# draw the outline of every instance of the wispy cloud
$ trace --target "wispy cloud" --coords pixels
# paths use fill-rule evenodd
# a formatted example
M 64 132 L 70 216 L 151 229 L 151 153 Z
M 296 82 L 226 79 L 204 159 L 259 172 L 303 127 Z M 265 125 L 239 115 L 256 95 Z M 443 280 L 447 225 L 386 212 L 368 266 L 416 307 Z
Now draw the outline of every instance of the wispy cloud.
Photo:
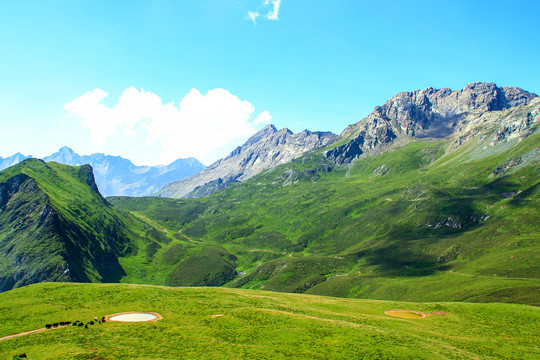
M 255 25 L 256 23 L 256 19 L 261 15 L 256 11 L 248 11 L 248 18 L 252 20 Z
M 279 13 L 281 2 L 281 0 L 266 0 L 254 11 L 248 11 L 248 17 L 255 25 L 258 18 L 261 17 L 265 19 L 274 21 L 279 20 Z
M 203 160 L 217 150 L 229 144 L 236 139 L 247 138 L 255 133 L 257 125 L 269 123 L 271 116 L 265 109 L 254 120 L 252 116 L 255 109 L 251 103 L 241 99 L 224 89 L 218 88 L 202 94 L 196 89 L 192 89 L 178 104 L 170 103 L 163 104 L 159 96 L 150 92 L 130 87 L 123 92 L 116 105 L 109 107 L 101 103 L 109 94 L 99 88 L 83 95 L 64 106 L 66 110 L 80 118 L 84 127 L 90 128 L 90 135 L 93 143 L 98 149 L 108 141 L 140 137 L 145 143 L 139 145 L 148 147 L 157 145 L 161 150 L 161 156 L 155 160 L 159 163 L 168 163 L 180 157 L 193 156 Z

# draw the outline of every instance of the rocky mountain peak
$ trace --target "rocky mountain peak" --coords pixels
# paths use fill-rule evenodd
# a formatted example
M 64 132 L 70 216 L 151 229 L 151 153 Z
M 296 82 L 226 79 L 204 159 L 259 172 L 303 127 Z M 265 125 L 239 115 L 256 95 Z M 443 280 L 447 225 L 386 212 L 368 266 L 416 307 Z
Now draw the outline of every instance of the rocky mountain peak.
M 498 111 L 530 103 L 537 95 L 515 87 L 499 87 L 493 83 L 476 82 L 467 85 L 464 89 L 456 91 L 446 88 L 440 89 L 430 88 L 408 92 L 400 92 L 382 105 L 377 107 L 365 118 L 359 122 L 346 128 L 341 134 L 341 138 L 351 138 L 348 143 L 327 152 L 326 156 L 339 164 L 347 163 L 366 152 L 377 151 L 398 139 L 430 137 L 437 138 L 447 137 L 453 134 L 466 119 L 473 117 L 478 117 L 487 112 Z
M 251 144 L 256 143 L 262 139 L 263 138 L 271 135 L 277 132 L 278 131 L 273 124 L 269 124 L 259 131 L 250 137 L 246 142 L 246 144 Z
M 70 148 L 66 146 L 64 146 L 60 148 L 58 152 L 60 154 L 75 154 L 75 152 Z
M 47 161 L 55 161 L 61 163 L 75 165 L 82 165 L 83 163 L 81 157 L 70 148 L 66 146 L 60 148 L 57 152 L 49 156 L 44 158 L 46 162 Z
M 210 165 L 204 170 L 188 179 L 177 181 L 167 185 L 158 193 L 159 196 L 176 197 L 203 196 L 235 182 L 246 180 L 266 169 L 288 162 L 300 156 L 306 152 L 328 145 L 335 141 L 339 137 L 329 132 L 315 132 L 305 131 L 295 134 L 291 130 L 284 128 L 278 131 L 273 125 L 267 125 L 244 143 L 231 152 L 228 156 L 217 161 Z M 206 190 L 201 188 L 206 186 Z

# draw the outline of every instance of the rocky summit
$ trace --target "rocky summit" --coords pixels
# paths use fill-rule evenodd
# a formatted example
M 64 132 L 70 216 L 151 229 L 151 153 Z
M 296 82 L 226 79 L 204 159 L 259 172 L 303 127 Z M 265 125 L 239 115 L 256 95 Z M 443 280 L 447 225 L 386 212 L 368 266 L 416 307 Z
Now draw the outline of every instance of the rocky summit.
M 481 119 L 482 115 L 495 111 L 501 111 L 530 103 L 537 95 L 515 87 L 499 87 L 493 83 L 486 83 L 479 82 L 469 84 L 462 90 L 455 91 L 446 88 L 442 89 L 429 88 L 410 92 L 403 92 L 396 95 L 381 106 L 377 106 L 367 117 L 355 124 L 348 126 L 339 136 L 344 140 L 350 140 L 345 144 L 337 147 L 326 152 L 326 157 L 340 165 L 349 163 L 365 153 L 375 153 L 384 149 L 387 145 L 399 142 L 405 142 L 413 138 L 441 138 L 453 136 L 457 138 L 464 136 L 464 132 L 471 134 L 470 130 L 485 121 Z M 526 130 L 531 124 L 519 126 L 515 130 L 519 132 Z M 501 124 L 500 131 L 503 135 L 508 124 Z
M 306 130 L 296 134 L 286 128 L 278 130 L 272 125 L 268 125 L 246 141 L 243 145 L 238 147 L 227 156 L 215 162 L 199 173 L 187 179 L 174 182 L 167 185 L 157 194 L 162 197 L 186 197 L 191 198 L 204 196 L 236 182 L 242 182 L 258 174 L 264 170 L 289 162 L 307 152 L 333 143 L 339 136 L 329 132 L 313 132 Z

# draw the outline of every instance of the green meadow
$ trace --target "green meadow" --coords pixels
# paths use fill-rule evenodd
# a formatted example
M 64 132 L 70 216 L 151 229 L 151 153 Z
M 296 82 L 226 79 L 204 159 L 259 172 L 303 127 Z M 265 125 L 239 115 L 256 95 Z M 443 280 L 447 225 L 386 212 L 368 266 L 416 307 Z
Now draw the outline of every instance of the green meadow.
M 0 311 L 2 318 L 0 337 L 43 327 L 47 323 L 58 321 L 86 321 L 106 315 L 132 311 L 152 311 L 162 315 L 163 319 L 157 322 L 127 323 L 109 322 L 92 326 L 87 329 L 70 326 L 0 341 L 1 359 L 12 359 L 25 352 L 29 359 L 335 359 L 532 359 L 540 357 L 538 342 L 540 311 L 537 307 L 511 304 L 482 304 L 439 302 L 421 303 L 351 299 L 226 288 L 172 288 L 142 285 L 106 284 L 40 283 L 0 294 Z M 415 319 L 398 318 L 387 315 L 383 311 L 402 309 L 426 313 L 447 313 Z

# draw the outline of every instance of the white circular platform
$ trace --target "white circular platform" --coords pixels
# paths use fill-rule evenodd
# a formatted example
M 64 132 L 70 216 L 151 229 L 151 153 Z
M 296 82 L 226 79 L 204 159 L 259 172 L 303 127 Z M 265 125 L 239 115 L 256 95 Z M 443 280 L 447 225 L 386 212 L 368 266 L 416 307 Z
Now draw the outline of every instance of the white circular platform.
M 151 313 L 127 313 L 125 314 L 120 314 L 109 317 L 109 321 L 128 322 L 142 322 L 155 320 L 159 320 L 157 315 L 155 315 Z

